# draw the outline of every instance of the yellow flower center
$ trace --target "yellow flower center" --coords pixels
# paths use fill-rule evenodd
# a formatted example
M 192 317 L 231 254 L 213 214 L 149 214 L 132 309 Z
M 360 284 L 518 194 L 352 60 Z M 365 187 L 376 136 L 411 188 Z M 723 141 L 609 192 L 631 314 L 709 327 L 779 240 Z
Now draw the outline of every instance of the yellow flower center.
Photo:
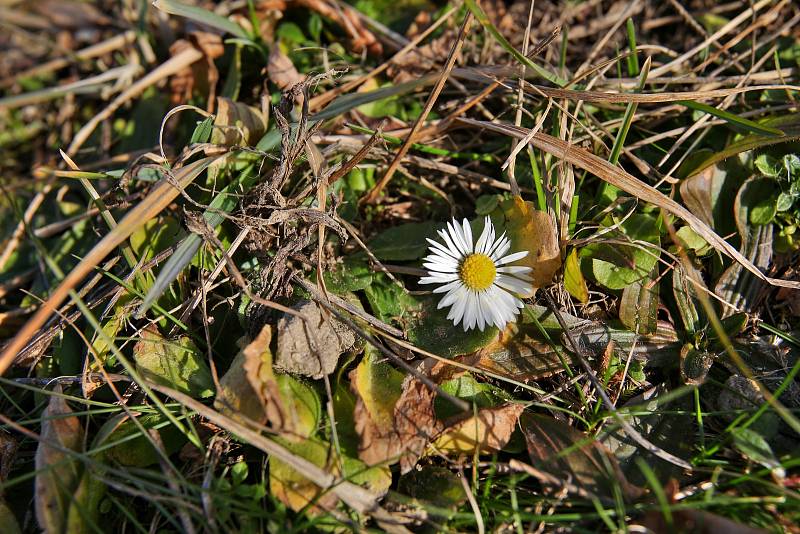
M 481 291 L 490 287 L 494 281 L 496 276 L 496 269 L 494 263 L 488 255 L 475 253 L 468 256 L 463 260 L 459 268 L 459 275 L 462 282 L 470 289 L 477 291 Z

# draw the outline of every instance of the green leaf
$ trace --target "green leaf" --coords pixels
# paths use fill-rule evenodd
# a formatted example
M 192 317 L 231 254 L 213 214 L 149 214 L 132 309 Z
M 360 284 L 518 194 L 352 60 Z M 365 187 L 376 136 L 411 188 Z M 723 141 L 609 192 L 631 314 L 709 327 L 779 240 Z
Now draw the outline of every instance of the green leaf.
M 447 358 L 452 358 L 456 356 L 473 352 L 480 349 L 488 344 L 498 336 L 498 329 L 492 326 L 481 331 L 476 328 L 466 331 L 460 326 L 455 326 L 451 320 L 447 318 L 448 309 L 436 309 L 441 296 L 426 296 L 418 299 L 419 306 L 415 311 L 409 322 L 407 333 L 409 341 L 419 348 Z
M 312 438 L 296 443 L 282 441 L 281 444 L 294 454 L 303 458 L 320 467 L 341 475 L 345 479 L 365 487 L 374 493 L 381 495 L 385 494 L 391 484 L 391 472 L 388 467 L 368 467 L 359 460 L 347 457 L 336 458 L 335 450 L 331 444 L 319 438 Z M 338 500 L 332 492 L 323 493 L 321 489 L 282 461 L 271 456 L 269 469 L 270 493 L 294 511 L 298 511 L 308 506 L 311 513 L 316 514 L 335 506 Z M 337 468 L 341 464 L 342 472 Z
M 380 260 L 393 261 L 405 261 L 416 260 L 424 256 L 428 246 L 426 238 L 436 238 L 436 230 L 444 228 L 444 223 L 424 222 L 422 223 L 408 223 L 390 228 L 382 232 L 368 242 L 368 246 L 371 252 Z
M 754 161 L 754 164 L 761 173 L 766 176 L 775 178 L 780 174 L 781 166 L 779 161 L 769 153 L 758 154 Z
M 395 321 L 403 324 L 412 312 L 419 307 L 418 300 L 407 292 L 403 287 L 389 279 L 384 273 L 374 275 L 372 284 L 364 289 L 369 304 L 374 314 L 383 321 Z
M 609 244 L 601 243 L 588 245 L 582 249 L 581 256 L 590 260 L 591 272 L 597 282 L 613 290 L 620 290 L 647 277 L 655 266 L 659 257 L 660 233 L 655 219 L 649 215 L 641 214 L 633 214 L 618 225 L 619 229 L 632 241 L 643 241 L 655 246 L 638 245 L 622 243 Z
M 497 206 L 502 196 L 495 194 L 492 195 L 482 195 L 476 199 L 475 210 L 476 214 L 481 215 L 489 215 Z
M 688 108 L 703 112 L 719 118 L 723 120 L 734 129 L 761 135 L 770 136 L 783 136 L 784 132 L 776 128 L 767 125 L 763 125 L 742 117 L 730 112 L 716 108 L 712 106 L 692 101 L 684 101 L 675 102 Z
M 338 264 L 332 269 L 324 273 L 323 277 L 327 290 L 339 295 L 350 293 L 364 289 L 371 285 L 373 281 L 373 270 L 365 263 L 356 259 L 348 258 L 342 263 Z
M 704 256 L 710 252 L 712 248 L 703 237 L 698 234 L 689 226 L 684 226 L 677 230 L 676 234 L 681 245 L 685 248 L 694 252 L 698 256 Z
M 155 7 L 167 13 L 184 17 L 204 25 L 210 26 L 243 39 L 250 41 L 250 37 L 243 28 L 226 18 L 200 7 L 186 4 L 173 0 L 156 0 L 152 3 Z
M 499 405 L 503 402 L 510 400 L 510 396 L 503 390 L 487 383 L 479 382 L 468 372 L 459 377 L 442 383 L 440 387 L 446 393 L 474 404 L 478 408 L 485 408 Z M 462 413 L 460 409 L 444 398 L 437 397 L 434 402 L 434 406 L 437 417 L 442 420 Z
M 166 419 L 162 414 L 147 414 L 141 415 L 137 418 L 138 426 L 125 414 L 119 414 L 106 421 L 99 431 L 93 443 L 93 449 L 101 449 L 105 458 L 125 466 L 140 467 L 145 467 L 158 463 L 160 457 L 150 441 L 141 433 L 140 424 L 146 431 L 156 428 L 164 446 L 165 452 L 168 456 L 178 451 L 187 441 L 186 436 Z
M 748 428 L 738 427 L 731 430 L 731 434 L 735 448 L 748 459 L 772 470 L 773 474 L 780 478 L 784 478 L 786 473 L 773 452 L 768 442 L 758 433 Z
M 212 395 L 214 391 L 214 386 L 210 371 L 205 361 L 205 357 L 198 350 L 191 339 L 187 336 L 181 336 L 173 341 L 164 339 L 155 326 L 143 330 L 139 341 L 134 348 L 134 358 L 138 372 L 144 377 L 195 397 L 207 397 Z
M 619 316 L 624 325 L 639 334 L 649 334 L 655 332 L 657 327 L 657 318 L 659 299 L 658 269 L 656 265 L 648 277 L 637 281 L 623 289 L 622 296 L 619 306 Z

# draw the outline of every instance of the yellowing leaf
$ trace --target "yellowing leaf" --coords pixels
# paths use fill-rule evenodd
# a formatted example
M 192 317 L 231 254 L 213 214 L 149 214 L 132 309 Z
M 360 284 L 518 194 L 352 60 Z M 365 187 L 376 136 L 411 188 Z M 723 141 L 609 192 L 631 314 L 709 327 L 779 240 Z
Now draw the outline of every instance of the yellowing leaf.
M 363 462 L 346 457 L 337 458 L 331 444 L 318 438 L 311 438 L 298 443 L 285 443 L 286 447 L 293 453 L 337 475 L 348 479 L 352 482 L 363 486 L 379 495 L 385 494 L 391 484 L 392 477 L 388 467 L 375 467 L 367 468 Z M 319 487 L 282 461 L 272 457 L 270 461 L 270 492 L 292 510 L 298 511 L 306 507 L 313 501 L 310 511 L 315 514 L 334 508 L 338 503 L 338 499 L 332 492 L 324 493 Z
M 221 390 L 214 404 L 219 410 L 236 419 L 246 418 L 262 424 L 269 422 L 274 430 L 281 433 L 287 440 L 302 440 L 310 436 L 316 431 L 321 415 L 321 406 L 317 394 L 311 387 L 289 375 L 275 373 L 270 345 L 272 334 L 272 326 L 265 325 L 257 337 L 243 348 L 232 363 L 230 368 L 220 381 Z
M 156 327 L 152 326 L 143 330 L 140 341 L 134 346 L 134 357 L 138 371 L 146 378 L 196 397 L 207 397 L 213 394 L 214 386 L 210 371 L 201 354 L 188 336 L 182 336 L 175 340 L 167 340 L 161 335 Z
M 555 224 L 547 213 L 535 209 L 532 203 L 525 202 L 519 195 L 500 203 L 499 207 L 494 213 L 510 239 L 512 252 L 524 250 L 529 251 L 529 255 L 514 264 L 531 267 L 534 291 L 551 283 L 554 276 L 561 266 L 560 246 Z M 533 292 L 523 297 L 533 296 Z
M 84 431 L 78 418 L 71 415 L 72 411 L 60 394 L 62 389 L 57 385 L 46 409 L 42 413 L 42 423 L 41 438 L 35 457 L 36 476 L 35 483 L 35 507 L 37 520 L 41 528 L 48 533 L 62 532 L 73 495 L 81 475 L 81 465 L 77 459 L 60 449 L 81 450 Z
M 496 407 L 492 407 L 480 410 L 478 414 L 463 421 L 445 430 L 443 434 L 436 439 L 432 446 L 433 450 L 466 454 L 497 452 L 507 444 L 516 426 L 517 421 L 524 409 L 524 405 L 513 403 L 507 403 Z
M 578 258 L 577 249 L 573 248 L 566 258 L 564 270 L 564 285 L 569 294 L 575 298 L 583 304 L 587 303 L 589 299 L 588 290 L 585 279 L 580 269 L 580 265 Z
M 351 374 L 351 385 L 357 397 L 353 414 L 356 432 L 359 437 L 359 457 L 370 466 L 397 459 L 401 449 L 401 443 L 394 424 L 394 413 L 395 407 L 402 393 L 403 375 L 385 362 L 379 362 L 380 355 L 372 347 L 367 347 L 364 358 L 358 366 Z

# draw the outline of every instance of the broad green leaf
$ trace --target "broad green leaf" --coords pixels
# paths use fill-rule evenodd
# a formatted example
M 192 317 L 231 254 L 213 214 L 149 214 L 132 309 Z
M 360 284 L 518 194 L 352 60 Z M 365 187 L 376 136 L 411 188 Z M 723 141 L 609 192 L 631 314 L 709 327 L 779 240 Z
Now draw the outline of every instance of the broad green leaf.
M 287 418 L 291 420 L 292 433 L 304 437 L 312 436 L 316 431 L 322 418 L 322 407 L 317 391 L 307 383 L 287 374 L 277 374 L 275 378 L 279 388 L 282 405 Z
M 698 256 L 704 256 L 711 252 L 712 248 L 704 238 L 698 234 L 689 226 L 683 226 L 677 230 L 676 234 L 681 245 L 685 248 L 694 252 Z
M 418 298 L 419 307 L 414 310 L 413 316 L 408 321 L 407 334 L 409 341 L 419 348 L 447 358 L 452 358 L 459 355 L 473 352 L 480 349 L 488 344 L 498 336 L 498 329 L 494 327 L 488 327 L 483 331 L 476 328 L 466 331 L 460 326 L 455 326 L 451 320 L 447 318 L 448 309 L 437 309 L 437 304 L 441 297 L 437 295 Z
M 401 395 L 404 374 L 394 368 L 386 361 L 381 361 L 380 353 L 368 347 L 362 360 L 356 368 L 352 383 L 354 390 L 364 404 L 367 412 L 372 420 L 383 432 L 393 427 L 394 419 L 394 408 Z
M 158 253 L 173 245 L 178 239 L 179 235 L 183 232 L 179 223 L 172 217 L 167 216 L 160 218 L 154 218 L 148 221 L 139 229 L 131 235 L 130 240 L 131 247 L 139 261 L 149 261 Z
M 102 449 L 103 458 L 113 461 L 125 466 L 145 467 L 158 463 L 160 456 L 148 438 L 142 435 L 139 427 L 125 414 L 119 414 L 106 421 L 99 431 L 94 441 L 93 449 Z M 138 423 L 147 431 L 153 429 L 157 429 L 166 454 L 170 455 L 178 451 L 187 441 L 186 437 L 161 414 L 144 414 L 137 418 Z
M 346 457 L 337 457 L 332 445 L 318 438 L 312 438 L 296 443 L 281 443 L 292 453 L 311 462 L 319 467 L 340 475 L 347 480 L 365 487 L 375 493 L 381 495 L 385 494 L 391 484 L 391 471 L 386 467 L 368 467 L 361 461 Z M 317 486 L 288 465 L 274 457 L 271 457 L 269 470 L 270 492 L 292 510 L 298 511 L 310 505 L 309 511 L 314 515 L 335 507 L 339 501 L 333 493 L 325 493 Z
M 423 257 L 429 245 L 425 238 L 436 238 L 436 230 L 444 227 L 442 223 L 426 222 L 421 223 L 408 223 L 393 227 L 383 231 L 368 242 L 369 249 L 378 259 L 388 261 L 406 261 L 415 260 Z
M 701 329 L 701 322 L 696 303 L 696 297 L 694 287 L 689 281 L 687 276 L 682 270 L 682 268 L 675 268 L 672 272 L 672 277 L 673 293 L 680 316 L 685 330 L 690 336 L 697 332 Z
M 487 383 L 477 381 L 471 373 L 466 373 L 458 377 L 442 383 L 440 387 L 444 392 L 473 404 L 480 409 L 495 406 L 511 399 L 510 395 L 500 388 Z M 459 409 L 446 399 L 437 396 L 434 403 L 435 412 L 439 419 L 444 420 L 461 413 Z
M 423 508 L 429 503 L 440 509 L 444 509 L 454 511 L 468 499 L 459 477 L 446 467 L 431 465 L 425 465 L 417 470 L 413 470 L 400 478 L 399 483 L 399 491 L 420 502 Z
M 404 324 L 415 310 L 419 308 L 419 303 L 417 298 L 411 295 L 401 286 L 391 280 L 384 273 L 373 275 L 373 283 L 364 290 L 369 304 L 374 314 L 383 321 L 395 321 Z
M 138 372 L 144 377 L 195 397 L 207 397 L 212 395 L 214 391 L 214 386 L 210 371 L 203 355 L 188 336 L 181 336 L 174 340 L 167 340 L 158 331 L 156 327 L 152 326 L 142 330 L 140 339 L 134 347 L 134 358 Z
M 655 332 L 657 328 L 657 317 L 659 302 L 659 280 L 657 264 L 648 277 L 637 281 L 624 288 L 619 306 L 619 317 L 623 324 L 638 334 L 650 334 Z
M 331 270 L 324 272 L 323 277 L 327 290 L 339 295 L 350 293 L 364 289 L 371 285 L 373 278 L 373 271 L 366 263 L 353 259 L 345 259 L 342 263 L 336 264 Z
M 7 534 L 22 534 L 22 531 L 14 513 L 4 501 L 0 501 L 0 531 L 1 531 Z
M 680 368 L 681 376 L 685 384 L 692 385 L 700 385 L 705 382 L 708 373 L 714 361 L 714 355 L 705 351 L 696 349 L 693 345 L 688 343 L 681 349 Z
M 620 224 L 619 228 L 631 242 L 631 244 L 623 243 L 608 244 L 602 243 L 590 244 L 582 249 L 581 256 L 589 259 L 592 273 L 597 282 L 613 290 L 619 290 L 646 278 L 656 265 L 659 256 L 660 234 L 656 221 L 653 217 L 643 214 L 633 214 Z M 645 242 L 634 245 L 633 241 Z M 647 243 L 654 245 L 649 247 Z
M 776 457 L 767 441 L 758 433 L 748 428 L 738 427 L 731 430 L 735 448 L 747 458 L 771 470 L 774 475 L 779 478 L 784 478 L 786 474 L 784 469 Z

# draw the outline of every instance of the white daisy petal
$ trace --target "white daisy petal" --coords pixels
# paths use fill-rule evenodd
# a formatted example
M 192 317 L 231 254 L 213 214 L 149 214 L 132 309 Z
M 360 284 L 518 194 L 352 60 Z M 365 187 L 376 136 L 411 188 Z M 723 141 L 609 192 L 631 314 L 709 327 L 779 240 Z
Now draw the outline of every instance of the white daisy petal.
M 447 283 L 433 290 L 433 293 L 445 293 L 449 291 L 453 290 L 462 285 L 461 280 L 455 280 L 455 281 Z
M 460 247 L 458 246 L 449 232 L 445 230 L 440 230 L 438 233 L 446 243 L 450 251 L 453 252 L 454 257 L 459 258 L 463 258 L 464 254 Z M 448 228 L 451 228 L 449 224 L 448 223 Z
M 521 251 L 502 257 L 494 262 L 498 265 L 502 265 L 516 261 L 526 257 L 529 252 L 527 251 Z
M 496 262 L 499 259 L 505 256 L 505 254 L 510 250 L 511 244 L 509 238 L 505 237 L 498 242 L 494 252 L 490 254 L 491 259 Z
M 458 272 L 458 266 L 449 266 L 436 263 L 427 262 L 422 265 L 429 271 L 434 271 L 444 273 L 454 273 Z
M 447 274 L 433 272 L 435 273 L 428 276 L 422 277 L 419 281 L 420 284 L 446 284 L 455 281 L 460 281 L 457 273 Z
M 427 239 L 430 245 L 428 250 L 432 253 L 447 257 L 457 260 L 459 256 L 457 251 L 452 250 L 442 244 L 428 238 Z
M 524 294 L 529 292 L 531 288 L 530 284 L 516 278 L 503 274 L 499 274 L 495 280 L 495 284 L 502 288 L 503 288 L 514 293 L 519 293 Z
M 496 268 L 497 272 L 509 274 L 513 274 L 514 276 L 518 276 L 521 274 L 526 274 L 532 271 L 532 267 L 522 266 L 507 266 L 503 267 Z
M 476 240 L 468 220 L 464 218 L 460 223 L 454 219 L 446 223 L 446 228 L 437 232 L 442 242 L 428 238 L 428 254 L 422 261 L 428 275 L 420 277 L 419 284 L 434 284 L 433 294 L 444 294 L 437 304 L 439 309 L 448 308 L 447 318 L 467 331 L 476 327 L 482 331 L 491 325 L 501 329 L 508 323 L 516 320 L 519 308 L 525 307 L 516 294 L 527 294 L 531 289 L 530 267 L 522 266 L 504 265 L 525 257 L 528 252 L 522 251 L 508 254 L 512 243 L 504 232 L 498 239 L 490 217 L 485 217 L 483 230 Z M 468 267 L 465 261 L 473 255 L 482 255 L 488 258 L 471 260 Z M 486 259 L 491 260 L 491 265 L 487 266 Z
M 491 243 L 490 234 L 493 229 L 490 218 L 487 216 L 484 222 L 484 228 L 475 246 L 475 253 L 485 254 L 485 248 L 488 243 Z
M 472 231 L 469 221 L 464 217 L 462 224 L 463 236 L 468 247 L 468 252 L 475 252 Z

